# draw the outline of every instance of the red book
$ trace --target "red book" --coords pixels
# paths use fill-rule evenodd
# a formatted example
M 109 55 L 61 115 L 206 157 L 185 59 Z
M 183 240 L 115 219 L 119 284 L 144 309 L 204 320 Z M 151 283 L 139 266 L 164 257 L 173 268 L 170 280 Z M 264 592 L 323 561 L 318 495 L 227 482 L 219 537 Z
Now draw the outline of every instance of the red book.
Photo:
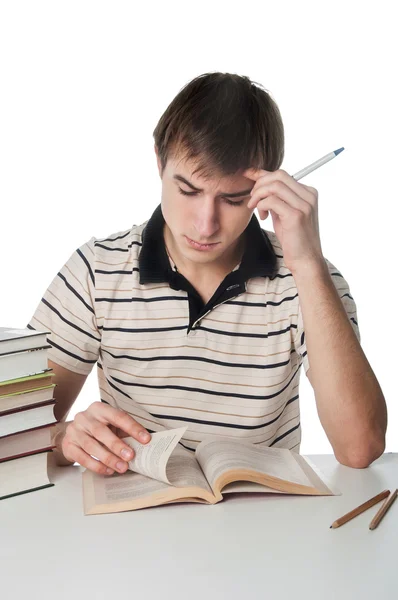
M 45 426 L 31 430 L 20 432 L 6 437 L 0 438 L 0 463 L 10 460 L 33 454 L 52 450 L 55 446 L 52 444 L 51 435 L 51 425 L 45 425 Z

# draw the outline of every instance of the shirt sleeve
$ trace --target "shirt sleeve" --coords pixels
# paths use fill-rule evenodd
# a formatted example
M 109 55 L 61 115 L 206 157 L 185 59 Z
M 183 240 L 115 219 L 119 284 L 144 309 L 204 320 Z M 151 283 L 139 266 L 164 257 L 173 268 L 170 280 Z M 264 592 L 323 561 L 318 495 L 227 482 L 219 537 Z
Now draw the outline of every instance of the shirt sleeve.
M 361 341 L 358 323 L 356 304 L 350 292 L 349 285 L 343 276 L 333 264 L 326 259 L 330 275 L 342 301 L 345 310 L 359 342 Z M 294 341 L 294 347 L 296 351 L 302 358 L 304 368 L 306 373 L 310 367 L 306 346 L 305 333 L 302 313 L 300 304 L 299 302 L 298 313 L 297 332 Z
M 53 280 L 46 291 L 29 323 L 28 328 L 49 332 L 48 343 L 52 346 L 48 350 L 48 358 L 63 367 L 77 373 L 88 375 L 99 357 L 101 335 L 97 325 L 95 306 L 95 238 L 92 239 L 75 251 Z

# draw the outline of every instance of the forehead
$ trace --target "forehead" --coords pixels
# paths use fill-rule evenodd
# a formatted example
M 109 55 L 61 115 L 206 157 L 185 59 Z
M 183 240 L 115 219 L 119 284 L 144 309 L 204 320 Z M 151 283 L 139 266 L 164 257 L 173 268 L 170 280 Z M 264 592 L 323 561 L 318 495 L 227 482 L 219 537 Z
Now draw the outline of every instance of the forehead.
M 193 183 L 210 185 L 212 187 L 217 187 L 222 183 L 224 187 L 226 184 L 231 185 L 247 180 L 242 174 L 244 169 L 240 169 L 237 173 L 231 174 L 222 173 L 218 170 L 206 166 L 206 162 L 202 159 L 186 159 L 183 157 L 170 157 L 167 162 L 166 169 L 169 167 L 169 171 L 171 175 L 177 174 L 181 175 Z

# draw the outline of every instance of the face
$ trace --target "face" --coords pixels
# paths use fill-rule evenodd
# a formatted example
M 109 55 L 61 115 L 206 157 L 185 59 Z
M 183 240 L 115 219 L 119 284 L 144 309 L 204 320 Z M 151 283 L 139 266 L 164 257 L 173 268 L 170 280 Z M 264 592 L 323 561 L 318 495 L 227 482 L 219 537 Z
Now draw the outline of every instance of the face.
M 254 181 L 237 174 L 231 176 L 206 180 L 200 176 L 192 174 L 198 164 L 194 162 L 184 162 L 175 158 L 169 158 L 162 174 L 159 158 L 158 167 L 162 182 L 162 211 L 165 221 L 165 242 L 174 260 L 178 264 L 177 259 L 187 268 L 193 268 L 197 265 L 213 265 L 221 268 L 228 266 L 237 257 L 242 244 L 242 234 L 250 221 L 253 211 L 247 208 Z

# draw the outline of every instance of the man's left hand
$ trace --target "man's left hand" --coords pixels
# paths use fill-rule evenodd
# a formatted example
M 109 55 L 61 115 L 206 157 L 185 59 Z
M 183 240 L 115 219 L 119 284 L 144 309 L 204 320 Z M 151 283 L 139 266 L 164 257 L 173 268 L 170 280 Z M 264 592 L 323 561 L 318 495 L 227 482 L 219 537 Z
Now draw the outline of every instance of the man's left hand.
M 298 182 L 284 170 L 268 171 L 249 168 L 243 172 L 243 176 L 255 181 L 251 194 L 251 198 L 247 207 L 254 210 L 257 206 L 261 220 L 266 218 L 271 213 L 276 236 L 281 244 L 286 266 L 294 273 L 303 268 L 324 264 L 319 233 L 318 210 L 318 193 L 316 189 Z

